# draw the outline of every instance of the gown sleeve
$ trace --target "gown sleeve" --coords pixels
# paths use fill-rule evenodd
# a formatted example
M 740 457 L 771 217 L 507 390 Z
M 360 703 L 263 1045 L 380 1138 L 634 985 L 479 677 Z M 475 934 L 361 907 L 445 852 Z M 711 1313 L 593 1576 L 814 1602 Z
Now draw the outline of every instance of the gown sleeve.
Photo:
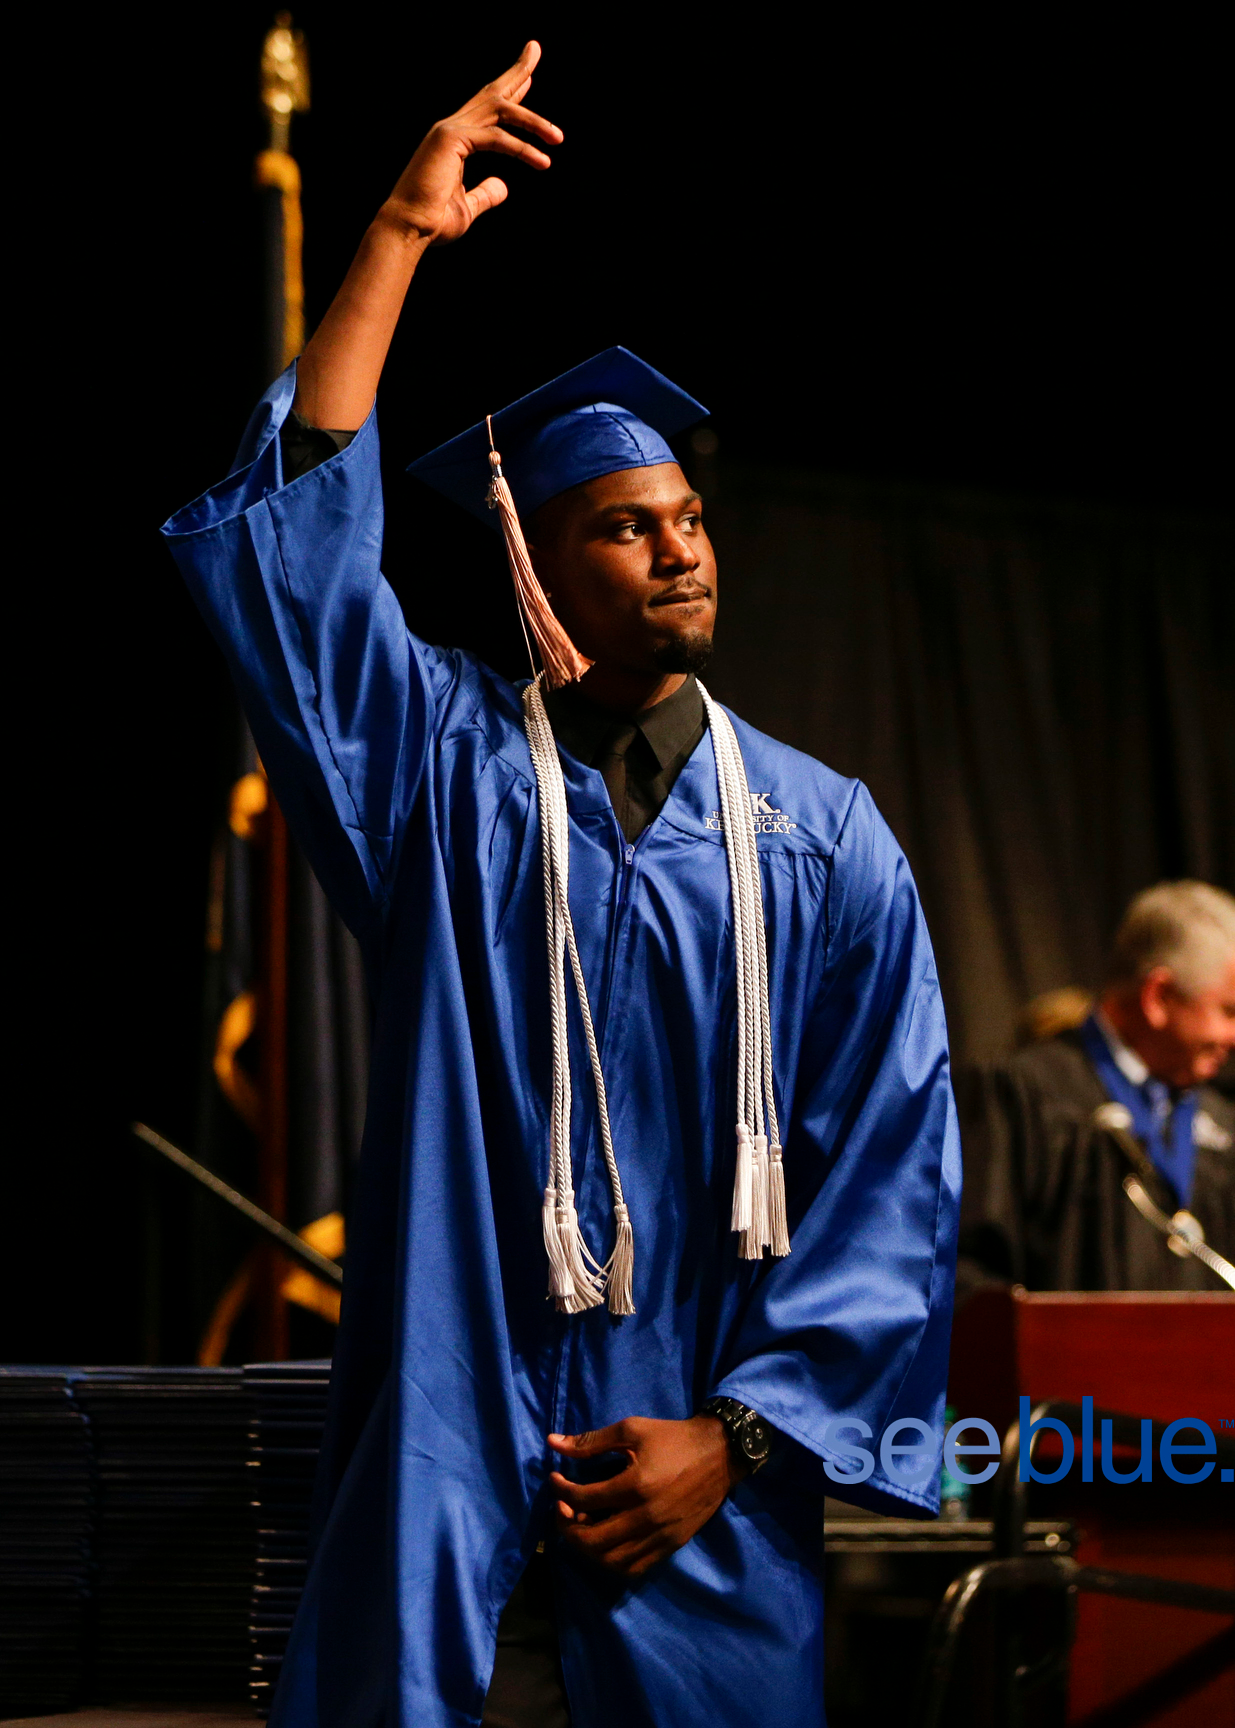
M 408 633 L 397 598 L 381 573 L 383 505 L 375 412 L 340 453 L 285 485 L 280 433 L 296 392 L 294 365 L 272 385 L 251 419 L 229 477 L 168 520 L 162 529 L 173 555 L 228 662 L 261 756 L 282 807 L 324 888 L 354 932 L 363 939 L 383 911 L 397 863 L 400 837 L 421 778 L 432 738 L 434 715 L 456 674 L 455 660 L 423 645 Z
M 938 1449 L 943 1427 L 961 1179 L 959 1140 L 950 1080 L 946 1028 L 932 950 L 908 865 L 863 787 L 856 789 L 832 860 L 821 977 L 805 1032 L 784 1150 L 792 1250 L 788 1259 L 762 1265 L 738 1332 L 733 1366 L 716 1390 L 748 1404 L 813 1456 L 851 1473 L 857 1463 L 840 1449 L 857 1444 L 874 1457 L 874 1469 L 861 1484 L 821 1483 L 832 1494 L 882 1512 L 936 1513 L 939 1503 Z M 937 1437 L 935 1468 L 925 1479 L 907 1483 L 882 1465 L 879 1443 L 885 1428 L 902 1417 L 923 1420 Z M 829 1434 L 829 1425 L 842 1416 L 866 1423 L 872 1438 Z M 923 1444 L 911 1430 L 894 1443 Z

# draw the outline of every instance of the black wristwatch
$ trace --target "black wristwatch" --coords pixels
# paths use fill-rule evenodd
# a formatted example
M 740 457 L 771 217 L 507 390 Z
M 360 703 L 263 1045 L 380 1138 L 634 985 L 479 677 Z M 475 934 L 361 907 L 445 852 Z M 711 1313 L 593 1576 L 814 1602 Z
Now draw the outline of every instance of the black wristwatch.
M 753 1474 L 767 1462 L 772 1446 L 772 1430 L 755 1411 L 729 1397 L 715 1397 L 706 1401 L 702 1407 L 702 1413 L 716 1416 L 723 1424 L 732 1457 L 745 1473 Z

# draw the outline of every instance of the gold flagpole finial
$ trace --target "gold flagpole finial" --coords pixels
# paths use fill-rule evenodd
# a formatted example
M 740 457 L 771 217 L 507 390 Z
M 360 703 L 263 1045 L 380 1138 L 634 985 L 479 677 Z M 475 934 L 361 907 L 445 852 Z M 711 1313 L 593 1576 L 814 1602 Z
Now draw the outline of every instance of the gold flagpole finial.
M 291 115 L 308 111 L 310 105 L 308 55 L 303 33 L 293 29 L 290 12 L 279 12 L 264 41 L 261 64 L 261 99 L 269 122 L 269 143 L 255 161 L 256 186 L 280 193 L 280 209 L 270 215 L 280 226 L 276 247 L 282 258 L 282 270 L 268 281 L 266 381 L 270 381 L 301 352 L 305 339 L 302 253 L 303 227 L 300 200 L 301 183 L 298 165 L 290 153 Z
M 281 12 L 276 15 L 274 27 L 267 33 L 263 45 L 261 65 L 261 99 L 270 121 L 270 149 L 285 152 L 289 150 L 291 114 L 306 112 L 310 106 L 310 91 L 308 57 L 302 32 L 293 29 L 291 13 Z

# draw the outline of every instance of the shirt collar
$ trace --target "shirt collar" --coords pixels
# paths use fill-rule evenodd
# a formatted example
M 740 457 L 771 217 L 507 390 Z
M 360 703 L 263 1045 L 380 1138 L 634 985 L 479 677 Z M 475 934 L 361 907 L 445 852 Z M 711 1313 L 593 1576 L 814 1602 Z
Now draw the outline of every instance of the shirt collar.
M 703 704 L 694 675 L 689 675 L 679 690 L 661 702 L 633 717 L 663 770 L 667 768 L 695 738 L 704 723 Z
M 1137 1054 L 1122 1041 L 1114 1027 L 1100 1007 L 1095 1007 L 1093 1014 L 1094 1021 L 1109 1049 L 1113 1060 L 1120 1071 L 1130 1083 L 1139 1088 L 1144 1086 L 1151 1076 L 1149 1068 Z
M 661 702 L 629 717 L 628 723 L 637 726 L 664 771 L 694 741 L 704 724 L 704 709 L 696 678 L 690 674 L 678 691 Z M 589 766 L 596 763 L 608 738 L 624 718 L 594 704 L 577 686 L 571 685 L 545 693 L 545 703 L 554 732 L 570 752 Z

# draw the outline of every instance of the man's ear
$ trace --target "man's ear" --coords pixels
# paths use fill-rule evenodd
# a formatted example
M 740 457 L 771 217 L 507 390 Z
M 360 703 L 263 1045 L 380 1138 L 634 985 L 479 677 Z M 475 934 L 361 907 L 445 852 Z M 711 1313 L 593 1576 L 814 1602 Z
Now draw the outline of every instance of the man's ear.
M 1155 1030 L 1163 1030 L 1170 1019 L 1170 998 L 1175 990 L 1173 975 L 1167 967 L 1160 966 L 1152 969 L 1141 981 L 1140 994 L 1140 1005 L 1142 1014 L 1147 1024 Z
M 553 562 L 550 544 L 543 539 L 538 542 L 526 537 L 525 541 L 532 567 L 548 599 L 552 599 Z

